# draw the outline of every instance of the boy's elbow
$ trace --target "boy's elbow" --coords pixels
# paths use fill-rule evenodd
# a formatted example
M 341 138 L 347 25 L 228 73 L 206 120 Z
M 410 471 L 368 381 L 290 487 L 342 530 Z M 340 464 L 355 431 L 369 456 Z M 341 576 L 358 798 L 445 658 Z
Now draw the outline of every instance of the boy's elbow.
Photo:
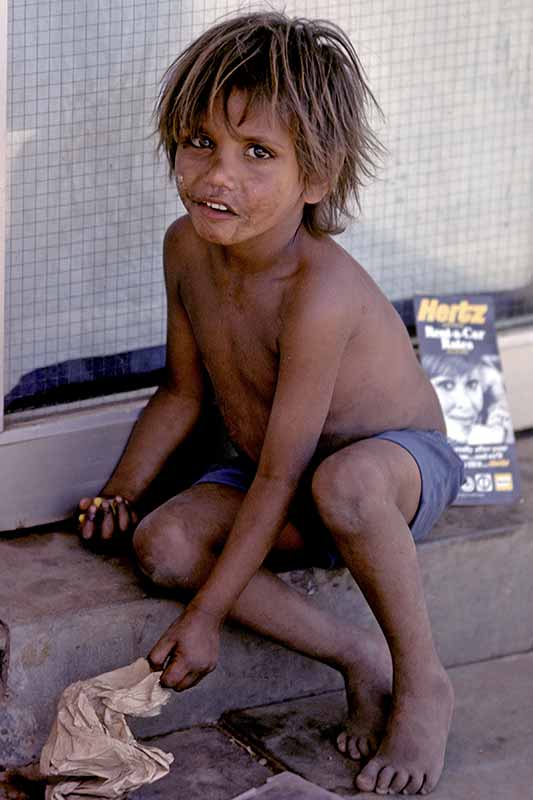
M 158 388 L 157 393 L 164 402 L 170 406 L 174 406 L 182 411 L 187 408 L 188 413 L 199 418 L 203 406 L 204 394 L 203 389 L 191 390 L 171 384 L 165 381 Z

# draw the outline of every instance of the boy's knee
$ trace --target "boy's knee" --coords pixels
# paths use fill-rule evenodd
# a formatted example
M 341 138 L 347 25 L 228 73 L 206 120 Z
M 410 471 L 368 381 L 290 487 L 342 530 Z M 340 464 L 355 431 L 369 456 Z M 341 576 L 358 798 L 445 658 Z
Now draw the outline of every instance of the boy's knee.
M 314 474 L 312 484 L 312 492 L 315 504 L 324 523 L 332 533 L 367 533 L 376 517 L 390 500 L 386 479 L 382 469 L 374 460 L 363 455 L 357 461 L 352 457 L 348 458 L 339 451 L 323 461 Z
M 156 510 L 144 518 L 135 531 L 133 538 L 133 547 L 137 563 L 142 572 L 156 585 L 168 588 L 193 586 L 191 577 L 197 567 L 198 557 L 198 549 L 194 550 L 188 541 L 184 528 L 179 522 Z

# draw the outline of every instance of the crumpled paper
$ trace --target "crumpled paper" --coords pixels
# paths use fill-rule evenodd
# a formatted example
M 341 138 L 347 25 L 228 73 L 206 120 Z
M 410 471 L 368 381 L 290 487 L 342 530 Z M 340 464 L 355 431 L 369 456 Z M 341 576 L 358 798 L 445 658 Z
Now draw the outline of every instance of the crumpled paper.
M 148 747 L 136 741 L 125 719 L 125 715 L 145 717 L 158 715 L 171 696 L 171 690 L 165 689 L 159 683 L 161 672 L 152 672 L 147 661 L 141 658 L 127 666 L 71 685 L 64 690 L 59 701 L 57 716 L 41 755 L 40 769 L 43 776 L 66 778 L 47 787 L 46 800 L 71 800 L 78 796 L 117 799 L 147 783 L 156 781 L 168 774 L 174 756 L 154 747 Z

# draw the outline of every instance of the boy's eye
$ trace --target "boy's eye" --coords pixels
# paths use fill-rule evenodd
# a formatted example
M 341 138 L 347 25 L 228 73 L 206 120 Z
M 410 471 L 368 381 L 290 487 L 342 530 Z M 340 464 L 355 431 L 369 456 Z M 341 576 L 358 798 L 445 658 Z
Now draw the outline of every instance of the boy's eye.
M 271 154 L 267 149 L 262 146 L 257 144 L 253 144 L 248 147 L 246 151 L 246 154 L 251 156 L 256 159 L 263 160 L 267 159 L 272 158 Z
M 201 149 L 210 148 L 213 146 L 213 143 L 209 137 L 201 134 L 197 136 L 190 137 L 189 141 L 193 147 Z

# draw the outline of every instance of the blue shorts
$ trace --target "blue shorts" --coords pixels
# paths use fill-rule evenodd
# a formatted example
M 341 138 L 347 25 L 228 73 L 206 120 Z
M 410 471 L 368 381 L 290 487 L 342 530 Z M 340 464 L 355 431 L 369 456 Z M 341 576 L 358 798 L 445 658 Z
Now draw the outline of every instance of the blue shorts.
M 391 441 L 404 448 L 413 457 L 419 468 L 421 479 L 421 494 L 418 509 L 409 526 L 415 541 L 419 541 L 426 536 L 442 514 L 455 498 L 464 479 L 463 463 L 443 434 L 438 431 L 427 431 L 404 429 L 387 431 L 368 438 Z M 343 564 L 331 537 L 315 513 L 310 515 L 302 507 L 289 516 L 305 537 L 306 530 L 313 531 L 313 536 L 308 538 L 314 565 L 329 568 L 338 567 Z M 245 493 L 250 487 L 255 475 L 256 465 L 242 453 L 212 467 L 194 484 L 212 483 L 230 486 Z

